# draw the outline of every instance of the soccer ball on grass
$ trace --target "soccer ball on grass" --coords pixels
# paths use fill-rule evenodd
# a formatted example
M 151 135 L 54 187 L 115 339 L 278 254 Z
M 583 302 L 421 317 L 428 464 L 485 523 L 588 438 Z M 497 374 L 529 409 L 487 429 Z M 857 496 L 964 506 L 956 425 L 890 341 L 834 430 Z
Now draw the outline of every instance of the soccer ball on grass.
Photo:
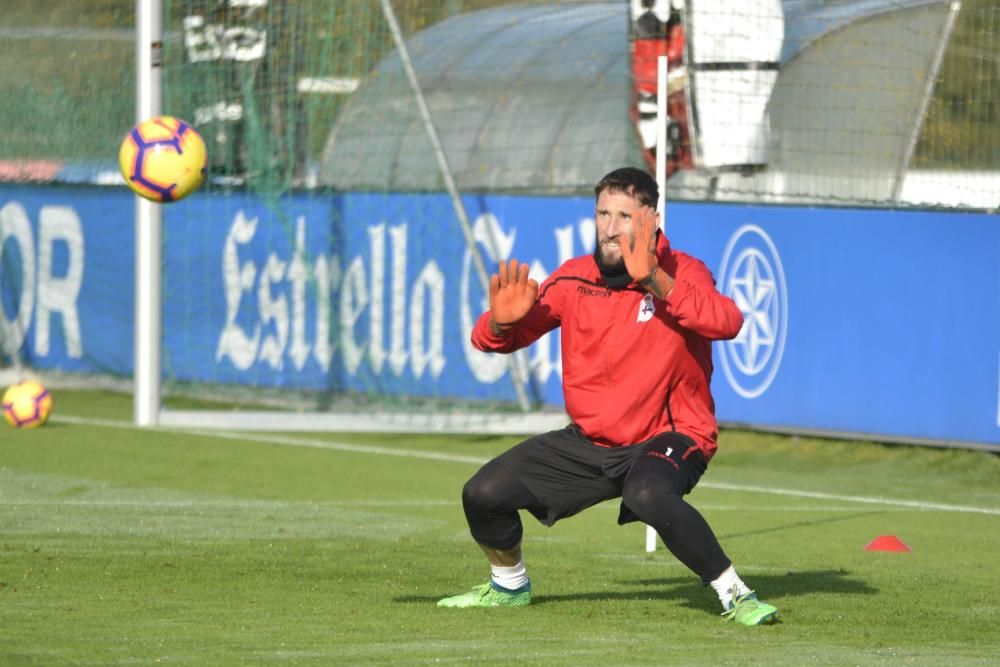
M 168 203 L 182 199 L 198 189 L 205 180 L 206 172 L 206 150 L 204 140 L 191 125 L 184 121 L 171 116 L 158 116 L 142 122 L 133 127 L 122 141 L 119 152 L 119 164 L 127 185 L 137 194 L 153 202 Z
M 53 404 L 52 397 L 44 386 L 35 381 L 23 381 L 9 387 L 4 394 L 2 401 L 2 409 L 5 420 L 13 427 L 23 429 L 34 428 L 45 424 L 51 412 Z

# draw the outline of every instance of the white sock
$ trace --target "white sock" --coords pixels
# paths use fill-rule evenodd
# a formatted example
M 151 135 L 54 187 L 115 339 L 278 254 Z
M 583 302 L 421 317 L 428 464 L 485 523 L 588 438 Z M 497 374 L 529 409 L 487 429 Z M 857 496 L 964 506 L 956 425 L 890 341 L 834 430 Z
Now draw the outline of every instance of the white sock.
M 496 585 L 504 589 L 512 591 L 519 589 L 528 584 L 529 580 L 526 574 L 526 568 L 523 559 L 516 564 L 510 567 L 497 566 L 491 564 L 492 576 L 492 582 Z
M 745 595 L 751 591 L 736 573 L 735 568 L 731 565 L 716 579 L 711 582 L 711 585 L 716 592 L 724 609 L 728 610 L 733 600 L 734 596 L 740 596 Z

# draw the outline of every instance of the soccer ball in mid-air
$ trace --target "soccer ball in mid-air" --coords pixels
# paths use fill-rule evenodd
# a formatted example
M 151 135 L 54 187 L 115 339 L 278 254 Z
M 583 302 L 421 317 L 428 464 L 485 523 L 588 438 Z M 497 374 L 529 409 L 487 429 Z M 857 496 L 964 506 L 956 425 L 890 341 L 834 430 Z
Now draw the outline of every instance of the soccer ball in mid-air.
M 51 395 L 44 386 L 37 382 L 28 380 L 20 382 L 9 387 L 4 394 L 2 401 L 2 408 L 4 417 L 9 424 L 15 428 L 28 429 L 43 425 L 47 420 L 52 410 L 53 402 Z
M 119 152 L 119 164 L 126 183 L 137 194 L 151 201 L 165 203 L 177 201 L 189 195 L 200 187 L 206 176 L 206 150 L 204 140 L 191 125 L 184 121 L 171 116 L 158 116 L 142 122 L 133 127 L 122 141 Z

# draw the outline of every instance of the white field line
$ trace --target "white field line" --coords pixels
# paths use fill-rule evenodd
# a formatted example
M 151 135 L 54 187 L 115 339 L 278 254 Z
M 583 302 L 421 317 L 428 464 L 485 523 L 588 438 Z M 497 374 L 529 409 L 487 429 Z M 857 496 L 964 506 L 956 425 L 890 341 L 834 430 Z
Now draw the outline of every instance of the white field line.
M 112 420 L 95 419 L 73 416 L 53 416 L 51 420 L 68 423 L 115 428 L 193 435 L 223 439 L 312 448 L 355 453 L 383 455 L 482 465 L 489 459 L 445 453 L 389 448 L 372 445 L 353 444 L 298 437 L 207 429 L 192 429 L 157 427 L 139 427 L 131 423 Z
M 721 490 L 756 492 L 823 500 L 848 501 L 865 504 L 884 505 L 922 510 L 1000 515 L 1000 509 L 927 502 L 890 499 L 876 497 L 845 495 L 766 487 L 761 487 L 723 483 L 706 482 L 703 486 Z
M 202 512 L 213 510 L 240 510 L 257 509 L 269 511 L 279 509 L 326 510 L 345 509 L 370 509 L 408 507 L 439 507 L 460 506 L 460 498 L 452 500 L 346 501 L 331 502 L 249 501 L 234 501 L 212 500 L 182 501 L 99 499 L 51 499 L 41 500 L 28 498 L 6 499 L 0 497 L 0 507 L 69 507 L 131 509 L 195 510 Z M 809 513 L 840 513 L 857 512 L 859 508 L 852 506 L 719 505 L 700 502 L 696 505 L 699 511 L 728 512 Z M 619 512 L 619 505 L 615 501 L 609 504 L 597 506 L 615 512 Z M 885 511 L 900 512 L 910 511 L 910 508 L 892 508 Z
M 486 463 L 489 459 L 439 452 L 400 449 L 277 435 L 202 429 L 194 430 L 188 429 L 153 427 L 140 427 L 128 422 L 69 416 L 52 417 L 53 421 L 102 427 L 196 435 L 205 437 L 330 450 L 355 453 L 384 455 L 480 465 Z M 699 487 L 728 491 L 737 491 L 845 502 L 913 509 L 917 510 L 994 515 L 1000 516 L 1000 508 L 989 508 L 919 501 L 902 500 L 878 497 L 850 495 L 705 481 L 699 483 Z

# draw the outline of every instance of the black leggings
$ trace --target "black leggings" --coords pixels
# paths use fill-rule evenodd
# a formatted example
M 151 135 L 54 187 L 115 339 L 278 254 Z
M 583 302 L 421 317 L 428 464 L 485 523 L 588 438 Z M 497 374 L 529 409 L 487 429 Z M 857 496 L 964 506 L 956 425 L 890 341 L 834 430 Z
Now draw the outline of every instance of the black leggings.
M 705 584 L 715 579 L 731 565 L 711 528 L 699 512 L 683 499 L 682 495 L 651 466 L 647 464 L 650 459 L 640 458 L 632 467 L 623 486 L 622 503 L 642 521 L 654 528 L 670 552 L 681 562 L 701 578 Z
M 517 510 L 535 508 L 541 510 L 542 504 L 511 470 L 493 460 L 481 468 L 464 486 L 462 497 L 464 511 L 472 536 L 480 545 L 501 550 L 509 550 L 520 544 L 524 530 Z
M 517 470 L 527 460 L 524 454 L 511 456 L 505 455 L 486 464 L 465 484 L 462 497 L 466 517 L 473 538 L 483 546 L 509 551 L 521 542 L 523 531 L 519 510 L 526 509 L 547 525 L 602 501 L 619 496 L 623 499 L 619 524 L 638 519 L 654 528 L 673 555 L 706 583 L 716 578 L 731 564 L 710 527 L 698 511 L 683 499 L 683 495 L 693 487 L 704 468 L 699 453 L 685 457 L 688 452 L 678 447 L 678 439 L 656 438 L 627 460 L 624 477 L 602 477 L 600 464 L 595 467 L 597 474 L 580 482 L 584 491 L 573 498 L 572 506 L 553 508 L 528 487 L 525 480 L 542 489 L 533 473 L 524 475 Z M 543 449 L 548 461 L 563 454 L 540 436 L 514 448 L 528 446 L 534 450 Z

